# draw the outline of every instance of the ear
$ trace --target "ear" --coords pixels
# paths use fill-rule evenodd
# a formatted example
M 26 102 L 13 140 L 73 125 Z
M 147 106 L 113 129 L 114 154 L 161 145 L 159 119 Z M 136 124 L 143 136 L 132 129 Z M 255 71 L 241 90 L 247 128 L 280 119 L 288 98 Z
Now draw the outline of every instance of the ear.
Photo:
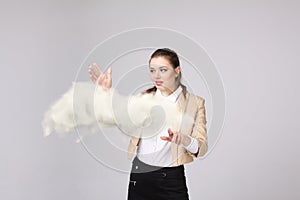
M 181 72 L 181 67 L 179 66 L 178 65 L 175 69 L 175 71 L 179 76 L 180 70 Z

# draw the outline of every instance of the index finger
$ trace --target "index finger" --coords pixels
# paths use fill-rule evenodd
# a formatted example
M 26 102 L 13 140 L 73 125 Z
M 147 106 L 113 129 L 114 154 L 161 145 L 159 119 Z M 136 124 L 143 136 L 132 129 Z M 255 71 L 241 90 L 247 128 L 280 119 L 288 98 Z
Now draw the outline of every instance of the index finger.
M 103 72 L 102 70 L 97 63 L 93 63 L 93 65 L 97 71 L 99 71 L 101 75 Z
M 168 133 L 171 138 L 174 134 L 174 133 L 169 127 L 168 129 Z

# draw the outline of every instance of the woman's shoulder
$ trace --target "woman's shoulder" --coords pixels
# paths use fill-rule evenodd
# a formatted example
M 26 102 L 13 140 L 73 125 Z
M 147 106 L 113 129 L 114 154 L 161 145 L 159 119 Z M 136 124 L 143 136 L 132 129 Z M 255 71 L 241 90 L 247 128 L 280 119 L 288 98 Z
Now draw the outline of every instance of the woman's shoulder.
M 199 95 L 194 94 L 189 92 L 188 90 L 187 93 L 190 97 L 197 99 L 199 101 L 205 101 L 205 98 Z
M 190 100 L 191 100 L 197 104 L 200 105 L 198 104 L 203 105 L 204 105 L 205 101 L 205 98 L 199 95 L 194 94 L 187 91 L 187 95 L 188 95 Z

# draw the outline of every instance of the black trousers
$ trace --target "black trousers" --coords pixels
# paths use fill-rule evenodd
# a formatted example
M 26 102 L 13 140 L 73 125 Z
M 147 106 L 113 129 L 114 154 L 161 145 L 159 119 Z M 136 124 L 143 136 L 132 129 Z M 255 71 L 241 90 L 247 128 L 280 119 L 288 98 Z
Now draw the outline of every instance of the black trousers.
M 132 166 L 129 183 L 128 190 L 128 200 L 188 200 L 188 190 L 186 184 L 186 180 L 183 165 L 175 167 L 158 167 L 145 164 L 136 157 L 133 161 Z

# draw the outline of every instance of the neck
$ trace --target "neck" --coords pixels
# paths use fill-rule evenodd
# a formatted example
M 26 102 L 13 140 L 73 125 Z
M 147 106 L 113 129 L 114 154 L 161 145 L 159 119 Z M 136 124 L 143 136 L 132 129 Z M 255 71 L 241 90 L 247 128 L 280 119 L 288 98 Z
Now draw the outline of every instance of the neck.
M 164 96 L 168 96 L 174 92 L 175 90 L 176 92 L 176 89 L 180 86 L 178 85 L 177 85 L 173 88 L 167 89 L 163 91 L 161 91 L 161 94 Z

